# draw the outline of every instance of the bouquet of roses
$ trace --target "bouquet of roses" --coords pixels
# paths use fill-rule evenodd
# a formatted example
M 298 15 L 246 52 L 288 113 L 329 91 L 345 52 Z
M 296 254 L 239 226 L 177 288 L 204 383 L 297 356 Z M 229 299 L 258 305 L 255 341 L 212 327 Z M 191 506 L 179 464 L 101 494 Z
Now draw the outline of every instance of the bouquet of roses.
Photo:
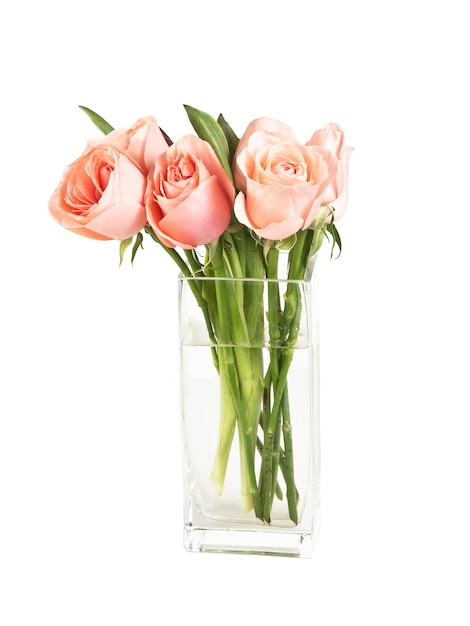
M 343 215 L 347 200 L 348 163 L 352 148 L 345 145 L 343 131 L 334 123 L 315 131 L 306 144 L 299 143 L 288 125 L 272 119 L 262 118 L 252 121 L 239 139 L 222 115 L 216 119 L 201 110 L 184 106 L 195 133 L 173 142 L 152 117 L 141 118 L 129 129 L 114 130 L 104 119 L 86 107 L 81 107 L 105 136 L 89 141 L 82 155 L 66 168 L 61 181 L 49 202 L 50 213 L 65 229 L 96 240 L 120 240 L 120 261 L 129 247 L 132 261 L 147 235 L 172 257 L 184 277 L 268 279 L 268 302 L 266 308 L 256 279 L 253 283 L 190 280 L 190 286 L 203 313 L 211 343 L 214 365 L 220 378 L 220 422 L 218 443 L 211 477 L 219 493 L 223 492 L 225 475 L 235 430 L 238 434 L 240 451 L 241 509 L 254 511 L 255 517 L 269 524 L 273 499 L 281 496 L 280 475 L 284 482 L 289 518 L 296 524 L 298 519 L 294 456 L 287 385 L 287 377 L 298 335 L 300 312 L 299 282 L 304 278 L 309 259 L 320 249 L 325 237 L 340 249 L 342 244 L 335 223 Z M 277 285 L 280 250 L 287 256 L 287 290 L 281 299 Z M 265 371 L 261 349 L 266 325 L 269 333 L 269 363 Z

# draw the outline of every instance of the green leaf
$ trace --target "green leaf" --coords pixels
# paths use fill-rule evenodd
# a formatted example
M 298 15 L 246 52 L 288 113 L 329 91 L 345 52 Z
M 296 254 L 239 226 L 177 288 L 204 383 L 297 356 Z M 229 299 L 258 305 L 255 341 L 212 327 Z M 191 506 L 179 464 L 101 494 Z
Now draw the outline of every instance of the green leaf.
M 229 157 L 231 163 L 235 153 L 239 142 L 239 138 L 236 135 L 232 128 L 225 119 L 221 113 L 216 121 L 222 129 L 227 140 L 228 145 L 229 149 Z
M 106 135 L 113 131 L 114 129 L 110 124 L 99 115 L 90 109 L 84 106 L 79 105 L 79 108 L 83 110 L 89 117 L 98 129 Z
M 339 251 L 336 259 L 340 256 L 342 249 L 342 244 L 340 236 L 338 231 L 336 227 L 333 223 L 325 224 L 328 232 L 332 237 L 333 241 L 331 251 L 331 259 L 333 256 L 335 246 L 337 246 Z
M 134 237 L 131 237 L 124 240 L 120 241 L 119 253 L 120 259 L 119 266 L 121 266 L 123 261 L 125 252 L 130 245 L 131 245 L 133 238 Z
M 214 150 L 221 164 L 232 182 L 233 178 L 230 165 L 230 157 L 229 146 L 225 135 L 221 127 L 211 115 L 188 105 L 184 105 L 187 114 L 190 122 L 199 137 L 209 143 Z
M 131 259 L 131 263 L 133 263 L 136 253 L 140 246 L 143 249 L 142 241 L 143 243 L 143 236 L 141 232 L 138 232 L 132 250 Z

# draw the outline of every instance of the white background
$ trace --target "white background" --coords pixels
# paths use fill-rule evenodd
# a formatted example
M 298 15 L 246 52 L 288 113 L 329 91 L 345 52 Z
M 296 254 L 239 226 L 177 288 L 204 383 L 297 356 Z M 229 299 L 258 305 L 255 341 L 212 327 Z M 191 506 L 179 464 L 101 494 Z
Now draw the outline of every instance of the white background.
M 259 1 L 224 3 L 207 0 L 60 3 L 47 1 L 4 4 L 0 10 L 1 84 L 1 141 L 0 508 L 0 623 L 4 626 L 119 626 L 184 623 L 190 624 L 441 625 L 470 625 L 469 378 L 468 286 L 469 162 L 468 22 L 462 1 L 431 2 Z M 322 526 L 313 559 L 189 554 L 182 549 L 176 305 L 176 269 L 150 241 L 134 263 L 118 268 L 117 243 L 88 241 L 63 230 L 48 216 L 47 203 L 66 165 L 79 156 L 88 138 L 98 133 L 77 105 L 94 108 L 116 127 L 130 126 L 140 116 L 153 115 L 173 139 L 191 131 L 182 104 L 225 115 L 239 135 L 254 117 L 273 116 L 292 126 L 299 140 L 307 141 L 315 129 L 331 121 L 341 124 L 354 151 L 351 164 L 350 204 L 339 226 L 345 248 L 339 260 L 330 262 L 326 248 L 321 255 L 322 449 Z

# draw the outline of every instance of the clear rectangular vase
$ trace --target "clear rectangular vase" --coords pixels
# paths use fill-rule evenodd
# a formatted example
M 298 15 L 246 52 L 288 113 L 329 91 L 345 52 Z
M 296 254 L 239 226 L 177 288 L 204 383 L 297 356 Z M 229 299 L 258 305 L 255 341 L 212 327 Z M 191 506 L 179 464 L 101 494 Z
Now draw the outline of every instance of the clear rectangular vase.
M 318 300 L 315 257 L 312 257 L 303 280 L 228 278 L 179 278 L 181 417 L 184 492 L 184 547 L 191 552 L 243 553 L 308 557 L 312 554 L 320 523 L 319 504 L 320 463 L 319 402 Z

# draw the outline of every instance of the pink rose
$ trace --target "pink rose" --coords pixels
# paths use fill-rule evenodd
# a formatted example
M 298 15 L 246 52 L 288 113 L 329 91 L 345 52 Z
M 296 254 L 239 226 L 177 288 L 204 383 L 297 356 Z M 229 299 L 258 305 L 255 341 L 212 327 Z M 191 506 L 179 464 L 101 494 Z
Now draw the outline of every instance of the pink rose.
M 121 240 L 131 237 L 141 230 L 147 223 L 144 200 L 148 171 L 153 165 L 157 156 L 167 149 L 167 144 L 154 118 L 149 117 L 138 120 L 130 129 L 115 130 L 103 138 L 90 140 L 82 156 L 66 168 L 62 180 L 49 201 L 49 211 L 58 223 L 76 233 L 90 238 L 100 240 L 117 239 Z
M 334 205 L 334 220 L 336 221 L 342 217 L 346 208 L 348 197 L 348 183 L 349 161 L 353 148 L 344 145 L 344 135 L 340 127 L 336 124 L 328 124 L 322 129 L 316 130 L 306 145 L 321 146 L 327 149 L 338 161 L 337 173 L 323 193 L 322 203 L 327 204 Z
M 298 231 L 309 227 L 319 210 L 323 201 L 325 191 L 336 177 L 339 162 L 337 157 L 328 146 L 315 144 L 303 145 L 296 141 L 292 129 L 281 122 L 266 118 L 259 118 L 250 124 L 241 138 L 234 157 L 234 174 L 236 186 L 240 191 L 235 202 L 235 213 L 239 221 L 252 229 L 261 237 L 274 240 L 285 239 Z
M 181 247 L 185 249 L 191 249 L 217 239 L 229 225 L 234 198 L 234 187 L 211 146 L 206 142 L 195 136 L 188 135 L 182 138 L 157 158 L 154 169 L 150 172 L 145 201 L 148 221 L 161 241 L 168 247 Z
M 105 138 L 89 140 L 88 146 L 91 147 L 104 143 L 113 145 L 137 163 L 146 175 L 152 167 L 157 157 L 169 147 L 154 117 L 149 116 L 139 119 L 130 129 L 118 129 L 111 132 Z
M 82 156 L 66 168 L 61 182 L 49 201 L 49 210 L 54 219 L 64 227 L 76 233 L 89 238 L 101 240 L 117 239 L 122 240 L 133 236 L 143 228 L 147 221 L 143 202 L 146 185 L 146 177 L 139 166 L 116 148 L 110 145 L 102 144 L 88 149 Z

